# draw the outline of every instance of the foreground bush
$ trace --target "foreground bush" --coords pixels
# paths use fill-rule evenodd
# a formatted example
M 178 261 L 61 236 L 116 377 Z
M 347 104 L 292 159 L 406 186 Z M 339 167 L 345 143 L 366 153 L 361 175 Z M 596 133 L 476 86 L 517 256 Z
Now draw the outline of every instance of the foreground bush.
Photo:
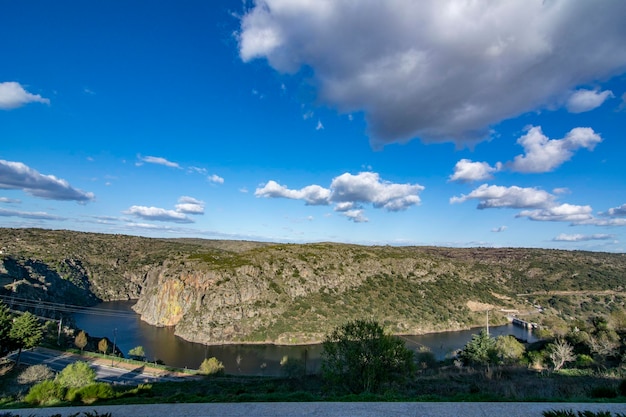
M 25 395 L 24 401 L 30 404 L 37 405 L 44 405 L 60 401 L 64 398 L 64 393 L 65 389 L 59 384 L 52 380 L 46 380 L 36 384 L 31 388 L 26 396 Z
M 95 382 L 96 372 L 91 368 L 87 362 L 82 361 L 78 361 L 65 367 L 59 374 L 55 380 L 62 386 L 68 388 L 78 388 L 89 385 Z
M 41 382 L 49 379 L 53 379 L 55 375 L 54 371 L 47 366 L 42 364 L 27 367 L 17 378 L 18 383 L 23 385 Z
M 98 382 L 79 388 L 70 389 L 67 393 L 65 398 L 69 401 L 74 402 L 80 401 L 86 404 L 90 404 L 99 399 L 106 399 L 113 398 L 115 394 L 110 384 L 102 382 Z

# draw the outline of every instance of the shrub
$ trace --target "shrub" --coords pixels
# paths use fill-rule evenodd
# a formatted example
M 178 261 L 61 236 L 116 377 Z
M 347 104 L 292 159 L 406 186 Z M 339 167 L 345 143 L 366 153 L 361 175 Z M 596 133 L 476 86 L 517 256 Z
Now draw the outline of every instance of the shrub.
M 128 353 L 130 358 L 138 360 L 143 360 L 145 357 L 145 351 L 143 347 L 144 346 L 137 346 L 131 349 L 130 349 Z
M 106 399 L 113 398 L 115 394 L 110 384 L 102 382 L 98 382 L 79 388 L 70 389 L 66 395 L 66 399 L 72 402 L 80 401 L 86 404 L 90 404 L 99 399 Z
M 618 390 L 621 396 L 626 396 L 626 379 L 621 381 L 618 387 Z
M 219 375 L 223 374 L 224 370 L 224 366 L 222 362 L 220 362 L 216 357 L 212 357 L 204 360 L 201 364 L 199 370 L 200 373 L 206 375 Z
M 613 387 L 605 386 L 600 386 L 593 388 L 591 391 L 591 397 L 594 398 L 613 398 L 617 397 L 618 393 L 617 392 Z
M 30 366 L 23 371 L 18 377 L 17 380 L 19 384 L 28 384 L 37 383 L 49 379 L 53 379 L 55 375 L 54 371 L 47 366 L 42 364 L 38 364 L 36 365 Z
M 46 380 L 33 385 L 23 400 L 29 404 L 42 405 L 60 401 L 64 396 L 64 388 L 56 382 L 52 380 Z
M 87 362 L 82 361 L 78 361 L 65 367 L 57 376 L 56 380 L 61 386 L 69 388 L 78 388 L 92 384 L 95 380 L 96 376 L 96 372 L 91 368 Z

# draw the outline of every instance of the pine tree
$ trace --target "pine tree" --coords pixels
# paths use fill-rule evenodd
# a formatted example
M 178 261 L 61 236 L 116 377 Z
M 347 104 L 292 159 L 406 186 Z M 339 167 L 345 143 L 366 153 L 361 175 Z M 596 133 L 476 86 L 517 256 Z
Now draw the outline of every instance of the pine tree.
M 28 312 L 27 312 L 14 319 L 10 332 L 10 337 L 12 341 L 18 349 L 18 355 L 16 363 L 19 364 L 20 356 L 23 348 L 29 349 L 39 344 L 43 337 L 43 331 L 36 316 Z
M 5 304 L 0 301 L 0 355 L 4 354 L 11 349 L 12 345 L 10 336 L 10 332 L 13 322 L 13 316 L 8 308 Z

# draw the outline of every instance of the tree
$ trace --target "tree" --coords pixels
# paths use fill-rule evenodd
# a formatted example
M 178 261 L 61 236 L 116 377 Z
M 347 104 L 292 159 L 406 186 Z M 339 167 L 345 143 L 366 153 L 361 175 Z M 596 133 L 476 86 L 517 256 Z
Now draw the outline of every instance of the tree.
M 390 335 L 385 334 L 383 328 L 373 320 L 354 320 L 336 328 L 326 337 L 323 343 L 322 362 L 322 372 L 325 379 L 336 386 L 342 386 L 353 393 L 378 391 L 384 384 L 400 380 L 411 375 L 415 371 L 414 356 L 412 351 L 406 348 L 402 341 Z
M 145 358 L 145 352 L 143 346 L 137 346 L 131 349 L 130 349 L 128 353 L 130 357 L 131 357 L 135 359 L 142 360 Z
M 200 366 L 199 370 L 201 374 L 208 375 L 218 375 L 224 372 L 224 364 L 214 357 L 210 357 L 212 358 L 204 359 Z
M 459 356 L 465 365 L 488 365 L 494 362 L 496 357 L 496 353 L 495 348 L 496 344 L 495 339 L 491 338 L 487 332 L 483 329 L 479 334 L 474 334 L 469 342 L 463 348 Z
M 78 388 L 92 384 L 95 380 L 96 376 L 96 372 L 91 368 L 87 362 L 82 361 L 78 361 L 66 366 L 56 377 L 56 382 L 62 386 L 68 388 Z
M 500 363 L 511 365 L 517 363 L 523 356 L 525 352 L 525 348 L 523 344 L 518 341 L 514 336 L 500 336 L 496 339 L 494 349 L 495 349 L 495 353 Z
M 88 338 L 86 333 L 85 332 L 81 330 L 75 338 L 74 343 L 74 345 L 80 349 L 82 354 L 83 349 L 84 349 L 88 342 Z
M 554 370 L 557 371 L 563 367 L 565 363 L 569 362 L 574 361 L 576 357 L 573 352 L 573 347 L 569 343 L 562 339 L 557 339 L 554 343 L 550 343 L 547 347 L 548 356 L 552 362 L 554 366 Z
M 12 342 L 10 336 L 10 332 L 13 322 L 13 316 L 8 307 L 4 303 L 0 301 L 0 355 L 2 355 L 8 351 L 12 348 Z
M 105 356 L 108 349 L 108 342 L 106 338 L 103 338 L 99 341 L 98 346 L 98 350 L 104 354 Z
M 36 316 L 28 312 L 26 312 L 14 320 L 9 334 L 11 339 L 15 346 L 19 349 L 16 363 L 19 364 L 22 349 L 29 349 L 38 345 L 43 337 L 43 332 Z

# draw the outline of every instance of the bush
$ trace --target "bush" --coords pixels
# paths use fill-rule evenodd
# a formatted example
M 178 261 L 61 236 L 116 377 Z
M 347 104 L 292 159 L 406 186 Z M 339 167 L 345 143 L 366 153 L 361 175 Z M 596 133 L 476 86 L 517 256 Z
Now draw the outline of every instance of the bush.
M 52 379 L 54 378 L 55 374 L 53 370 L 47 366 L 42 364 L 37 364 L 39 365 L 34 365 L 27 368 L 18 376 L 17 380 L 19 384 L 29 384 L 41 382 L 45 380 Z
M 87 362 L 82 361 L 78 361 L 65 367 L 57 376 L 56 380 L 61 386 L 69 388 L 79 388 L 94 383 L 96 376 L 96 372 L 91 368 Z
M 220 375 L 224 373 L 224 366 L 216 357 L 212 357 L 204 360 L 200 365 L 199 372 L 204 375 Z
M 115 394 L 110 384 L 102 382 L 98 382 L 79 388 L 70 389 L 66 395 L 66 399 L 72 402 L 80 401 L 86 404 L 90 404 L 99 399 L 106 399 L 113 398 Z
M 626 379 L 621 381 L 618 387 L 619 394 L 622 396 L 626 396 Z
M 406 347 L 402 341 L 390 335 L 385 334 L 382 327 L 377 322 L 370 320 L 355 320 L 336 328 L 331 334 L 327 335 L 323 343 L 322 362 L 322 372 L 325 379 L 334 386 L 345 388 L 354 393 L 379 391 L 386 384 L 393 382 L 401 383 L 403 379 L 413 374 L 415 370 L 414 353 Z
M 46 380 L 34 385 L 25 396 L 24 401 L 30 404 L 41 405 L 49 404 L 53 402 L 61 401 L 64 396 L 64 388 L 56 382 L 52 380 Z
M 591 390 L 591 397 L 594 398 L 613 398 L 617 397 L 618 393 L 617 392 L 614 388 L 607 386 L 598 386 L 600 387 L 596 387 Z

